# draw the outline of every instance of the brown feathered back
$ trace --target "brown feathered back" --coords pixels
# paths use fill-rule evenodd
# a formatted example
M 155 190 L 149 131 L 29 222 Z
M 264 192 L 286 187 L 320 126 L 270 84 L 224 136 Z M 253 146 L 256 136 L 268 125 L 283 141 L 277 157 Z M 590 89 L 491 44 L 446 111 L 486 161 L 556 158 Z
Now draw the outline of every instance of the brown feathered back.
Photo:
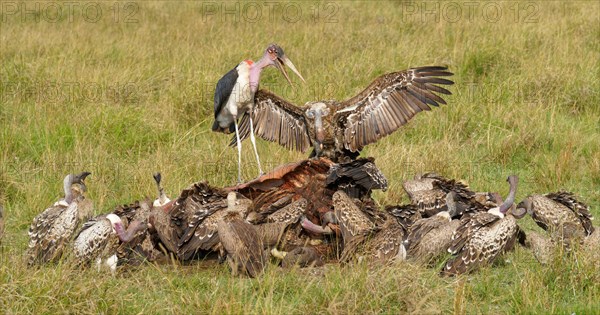
M 586 232 L 586 235 L 590 235 L 594 232 L 594 228 L 592 223 L 593 217 L 589 210 L 589 206 L 581 201 L 571 192 L 562 191 L 557 192 L 544 195 L 548 198 L 565 206 L 576 214 L 578 218 Z
M 254 227 L 241 218 L 238 213 L 228 213 L 222 219 L 217 222 L 217 229 L 220 241 L 224 248 L 227 254 L 227 261 L 229 262 L 233 275 L 237 275 L 240 272 L 251 277 L 256 277 L 262 272 L 266 264 L 266 259 L 263 248 L 263 245 Z
M 348 195 L 342 191 L 334 192 L 333 199 L 332 198 L 335 214 L 339 222 L 344 242 L 344 244 L 348 244 L 354 237 L 360 236 L 370 235 L 370 232 L 375 229 L 375 225 L 369 218 L 369 217 L 362 212 Z
M 452 253 L 457 255 L 447 262 L 441 273 L 445 275 L 455 275 L 467 273 L 477 269 L 484 265 L 491 263 L 496 257 L 507 250 L 512 248 L 519 230 L 515 217 L 509 214 L 501 218 L 492 213 L 480 212 L 461 220 L 461 224 L 457 229 L 453 237 L 452 245 L 449 250 Z

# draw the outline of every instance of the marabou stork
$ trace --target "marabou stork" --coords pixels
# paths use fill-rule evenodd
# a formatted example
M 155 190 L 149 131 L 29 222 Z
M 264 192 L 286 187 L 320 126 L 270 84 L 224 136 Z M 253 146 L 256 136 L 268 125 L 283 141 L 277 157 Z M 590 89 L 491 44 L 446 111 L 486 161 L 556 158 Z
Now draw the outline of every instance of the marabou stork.
M 227 73 L 217 82 L 214 98 L 214 110 L 215 120 L 212 127 L 212 131 L 227 133 L 235 132 L 237 141 L 238 157 L 238 182 L 241 182 L 241 141 L 239 141 L 238 118 L 242 117 L 245 113 L 252 113 L 254 104 L 255 94 L 258 88 L 261 73 L 265 67 L 276 66 L 282 73 L 291 85 L 291 81 L 285 69 L 284 65 L 288 67 L 305 82 L 303 77 L 298 71 L 290 59 L 285 56 L 282 48 L 275 44 L 270 44 L 267 48 L 262 58 L 256 63 L 250 60 L 245 60 Z M 252 117 L 250 117 L 249 122 L 250 136 L 256 157 L 260 175 L 263 174 L 255 142 Z
M 453 85 L 452 81 L 440 77 L 453 75 L 446 67 L 436 66 L 426 66 L 382 75 L 374 81 L 361 93 L 343 102 L 333 101 L 308 102 L 304 107 L 299 107 L 268 91 L 260 90 L 255 93 L 253 110 L 245 112 L 239 123 L 239 138 L 232 139 L 231 145 L 238 143 L 254 133 L 266 140 L 275 142 L 287 148 L 304 152 L 311 146 L 315 147 L 310 157 L 326 156 L 336 163 L 355 159 L 363 147 L 390 134 L 405 124 L 419 112 L 431 110 L 430 106 L 436 106 L 447 103 L 437 93 L 450 95 L 451 92 L 437 85 Z

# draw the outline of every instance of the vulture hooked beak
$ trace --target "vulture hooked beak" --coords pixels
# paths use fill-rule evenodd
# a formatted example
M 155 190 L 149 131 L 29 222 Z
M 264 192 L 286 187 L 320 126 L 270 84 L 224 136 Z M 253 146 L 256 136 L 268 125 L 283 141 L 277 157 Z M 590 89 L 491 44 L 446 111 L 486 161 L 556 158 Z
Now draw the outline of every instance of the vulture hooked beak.
M 517 219 L 521 219 L 522 218 L 527 214 L 527 210 L 525 208 L 517 207 L 513 207 L 511 210 L 512 215 Z
M 74 176 L 73 181 L 73 183 L 77 183 L 81 185 L 82 191 L 85 192 L 87 191 L 87 187 L 85 184 L 85 178 L 91 174 L 90 172 L 82 172 Z
M 532 215 L 532 203 L 528 196 L 527 198 L 523 199 L 517 206 L 517 208 L 522 208 L 528 213 L 531 215 Z
M 330 223 L 333 224 L 339 224 L 334 212 L 333 211 L 329 211 L 324 214 L 323 215 L 321 221 L 322 219 L 322 226 L 323 228 L 327 227 Z

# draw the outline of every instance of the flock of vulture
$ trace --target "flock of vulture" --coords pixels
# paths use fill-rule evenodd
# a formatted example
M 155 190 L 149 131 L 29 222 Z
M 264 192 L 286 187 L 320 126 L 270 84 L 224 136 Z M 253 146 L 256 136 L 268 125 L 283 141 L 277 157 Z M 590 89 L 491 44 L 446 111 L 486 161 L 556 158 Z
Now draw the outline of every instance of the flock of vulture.
M 233 274 L 257 277 L 270 262 L 285 267 L 317 268 L 327 263 L 350 263 L 385 264 L 406 260 L 435 267 L 446 258 L 440 273 L 447 276 L 469 273 L 489 264 L 519 243 L 531 249 L 540 263 L 548 263 L 556 248 L 569 252 L 581 247 L 598 252 L 600 242 L 599 231 L 595 233 L 589 208 L 573 194 L 563 191 L 541 195 L 530 195 L 515 206 L 518 176 L 508 176 L 509 194 L 503 199 L 498 193 L 474 191 L 462 182 L 432 173 L 422 174 L 402 184 L 410 200 L 409 204 L 379 207 L 371 197 L 373 190 L 387 190 L 387 179 L 374 164 L 374 158 L 359 158 L 361 148 L 395 131 L 418 113 L 446 103 L 438 94 L 452 94 L 443 85 L 452 85 L 452 81 L 442 78 L 453 75 L 446 68 L 437 66 L 414 68 L 381 76 L 360 94 L 344 102 L 330 101 L 309 102 L 305 107 L 298 107 L 268 91 L 257 89 L 262 68 L 276 66 L 290 83 L 284 65 L 289 67 L 305 81 L 280 47 L 272 43 L 258 62 L 245 60 L 219 80 L 215 94 L 215 120 L 213 131 L 236 134 L 232 142 L 241 153 L 241 142 L 249 136 L 255 144 L 255 134 L 264 139 L 301 152 L 314 147 L 309 159 L 282 165 L 264 175 L 255 147 L 260 176 L 244 183 L 238 175 L 238 184 L 230 187 L 214 187 L 203 181 L 192 184 L 171 201 L 163 189 L 160 172 L 153 175 L 158 189 L 156 199 L 147 198 L 127 205 L 117 206 L 112 212 L 91 218 L 94 204 L 85 196 L 87 172 L 67 175 L 64 179 L 64 197 L 34 218 L 29 231 L 28 262 L 29 266 L 57 261 L 67 256 L 78 266 L 96 265 L 98 269 L 107 267 L 114 273 L 119 265 L 138 265 L 145 262 L 191 261 L 201 259 L 209 259 L 228 264 Z M 528 214 L 548 233 L 524 232 L 516 222 Z
M 406 260 L 434 267 L 451 254 L 441 271 L 442 275 L 456 275 L 470 272 L 491 263 L 518 242 L 530 248 L 541 263 L 548 263 L 556 248 L 568 250 L 583 246 L 586 250 L 597 251 L 600 238 L 592 225 L 588 207 L 569 192 L 561 192 L 529 196 L 515 206 L 518 177 L 513 175 L 507 177 L 510 190 L 504 201 L 497 193 L 473 191 L 461 182 L 430 173 L 421 175 L 402 184 L 412 202 L 404 205 L 385 206 L 382 212 L 371 197 L 373 189 L 387 189 L 387 181 L 371 159 L 360 158 L 350 162 L 336 163 L 327 158 L 317 158 L 284 165 L 256 179 L 236 186 L 221 188 L 213 187 L 204 182 L 195 183 L 183 190 L 177 198 L 170 200 L 163 191 L 160 172 L 154 175 L 157 186 L 156 200 L 146 199 L 117 207 L 110 213 L 87 219 L 93 211 L 93 203 L 85 197 L 87 172 L 67 175 L 64 180 L 65 197 L 36 217 L 29 230 L 30 240 L 27 255 L 29 265 L 54 262 L 67 254 L 79 266 L 97 265 L 98 269 L 108 266 L 113 273 L 119 265 L 138 265 L 145 262 L 171 262 L 174 258 L 183 262 L 204 259 L 228 263 L 234 275 L 243 274 L 256 278 L 269 262 L 279 264 L 284 268 L 295 266 L 317 268 L 328 262 L 386 264 Z M 525 235 L 516 222 L 528 213 L 548 234 L 529 232 Z

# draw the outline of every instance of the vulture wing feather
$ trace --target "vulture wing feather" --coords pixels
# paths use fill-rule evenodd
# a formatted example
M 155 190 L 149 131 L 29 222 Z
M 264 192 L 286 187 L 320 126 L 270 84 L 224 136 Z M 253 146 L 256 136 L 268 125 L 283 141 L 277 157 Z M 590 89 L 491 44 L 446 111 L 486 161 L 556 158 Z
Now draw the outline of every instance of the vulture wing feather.
M 250 115 L 252 115 L 252 119 L 255 129 L 255 134 L 265 140 L 278 143 L 288 149 L 292 149 L 303 152 L 310 148 L 311 144 L 308 132 L 308 127 L 304 118 L 302 109 L 274 94 L 265 90 L 260 90 L 255 93 L 255 103 L 252 113 L 246 112 L 242 117 L 239 124 L 240 137 L 240 141 L 242 141 L 250 136 Z M 237 146 L 237 140 L 234 135 L 229 146 Z
M 453 81 L 438 77 L 454 75 L 445 67 L 433 66 L 427 67 L 413 68 L 398 72 L 386 74 L 378 78 L 362 92 L 354 97 L 341 103 L 338 107 L 337 117 L 336 121 L 343 121 L 344 147 L 353 152 L 361 150 L 365 145 L 373 143 L 390 134 L 405 124 L 419 112 L 430 110 L 430 106 L 438 106 L 446 103 L 437 93 L 448 95 L 452 93 L 437 85 L 452 85 Z M 365 134 L 367 130 L 373 131 Z

